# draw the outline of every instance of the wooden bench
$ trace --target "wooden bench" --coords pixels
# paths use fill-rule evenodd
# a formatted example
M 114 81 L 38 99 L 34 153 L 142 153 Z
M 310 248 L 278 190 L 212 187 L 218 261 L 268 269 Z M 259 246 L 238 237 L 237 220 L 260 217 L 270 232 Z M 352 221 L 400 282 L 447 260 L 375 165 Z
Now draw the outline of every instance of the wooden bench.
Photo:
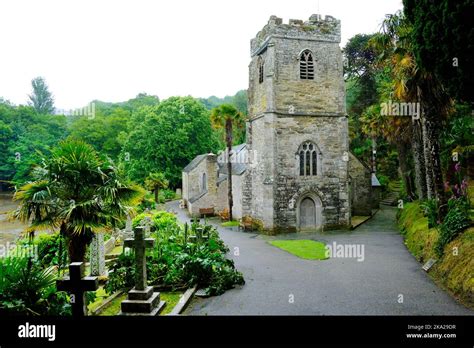
M 208 216 L 214 216 L 214 208 L 200 208 L 199 210 L 199 214 L 201 217 Z

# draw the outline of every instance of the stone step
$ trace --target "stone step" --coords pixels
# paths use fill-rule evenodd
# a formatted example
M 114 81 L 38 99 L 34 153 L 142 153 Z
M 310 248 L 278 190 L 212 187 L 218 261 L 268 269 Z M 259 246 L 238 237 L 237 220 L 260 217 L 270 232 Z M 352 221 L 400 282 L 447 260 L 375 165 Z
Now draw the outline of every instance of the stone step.
M 160 302 L 160 293 L 155 291 L 150 298 L 146 300 L 132 300 L 128 299 L 124 300 L 121 304 L 121 309 L 123 314 L 132 313 L 151 313 L 157 306 Z

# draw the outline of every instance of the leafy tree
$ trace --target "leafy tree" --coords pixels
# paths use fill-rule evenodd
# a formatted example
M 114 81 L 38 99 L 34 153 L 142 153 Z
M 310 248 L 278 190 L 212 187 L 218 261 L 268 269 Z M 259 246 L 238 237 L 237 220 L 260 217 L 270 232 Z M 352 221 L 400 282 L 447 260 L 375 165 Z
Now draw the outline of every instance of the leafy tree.
M 417 66 L 413 51 L 412 25 L 401 12 L 391 15 L 387 15 L 382 27 L 382 32 L 373 41 L 380 50 L 380 61 L 386 66 L 390 66 L 391 88 L 391 93 L 398 101 L 419 102 L 421 106 L 420 120 L 414 123 L 413 134 L 413 149 L 418 149 L 415 153 L 415 163 L 420 169 L 425 168 L 426 194 L 428 198 L 435 198 L 440 201 L 440 206 L 445 207 L 446 199 L 443 182 L 440 153 L 440 132 L 443 122 L 450 111 L 451 103 L 438 79 L 432 73 Z M 418 184 L 422 184 L 422 180 L 417 180 Z
M 149 173 L 156 172 L 163 172 L 171 187 L 176 187 L 181 183 L 181 171 L 193 158 L 199 154 L 212 152 L 217 150 L 217 140 L 211 126 L 208 112 L 201 103 L 191 97 L 171 97 L 158 105 L 142 107 L 133 114 L 131 121 L 130 134 L 125 138 L 121 158 L 130 177 L 137 182 L 144 182 Z
M 376 135 L 371 135 L 372 139 L 367 137 L 367 133 L 362 132 L 362 128 L 361 117 L 365 109 L 378 102 L 377 79 L 379 72 L 375 64 L 376 57 L 376 53 L 370 42 L 375 34 L 358 34 L 349 39 L 343 50 L 344 55 L 347 62 L 344 67 L 344 72 L 346 81 L 347 97 L 347 110 L 349 117 L 349 125 L 351 140 L 350 147 L 353 152 L 368 163 L 371 161 L 372 151 L 372 146 Z
M 166 179 L 164 174 L 160 172 L 153 172 L 155 173 L 150 173 L 148 177 L 145 180 L 145 185 L 147 189 L 153 191 L 154 193 L 154 198 L 156 203 L 159 204 L 159 190 L 167 188 L 169 184 L 168 180 Z
M 244 119 L 243 115 L 232 105 L 228 104 L 223 104 L 211 110 L 211 120 L 214 127 L 218 129 L 225 128 L 225 141 L 227 149 L 227 172 L 228 196 L 229 218 L 230 222 L 233 219 L 232 214 L 233 201 L 232 190 L 232 165 L 231 160 L 233 140 L 233 128 L 243 128 Z
M 413 50 L 417 65 L 421 69 L 432 72 L 448 90 L 452 97 L 469 102 L 474 102 L 473 96 L 474 84 L 473 78 L 474 74 L 474 29 L 472 23 L 472 14 L 474 10 L 474 2 L 470 0 L 440 0 L 436 1 L 428 0 L 403 0 L 404 12 L 413 26 L 412 36 Z
M 31 222 L 31 231 L 46 227 L 59 228 L 61 235 L 67 238 L 70 262 L 84 262 L 86 247 L 90 243 L 93 232 L 102 230 L 108 227 L 112 227 L 125 220 L 126 216 L 144 195 L 143 189 L 126 181 L 112 161 L 100 155 L 89 145 L 81 141 L 73 140 L 67 140 L 62 142 L 52 151 L 51 156 L 45 159 L 35 170 L 35 180 L 24 185 L 14 194 L 14 200 L 20 201 L 19 207 L 15 213 L 15 217 L 25 222 Z
M 131 112 L 121 107 L 112 108 L 105 111 L 100 107 L 96 107 L 96 113 L 94 118 L 84 117 L 77 117 L 70 126 L 71 137 L 83 140 L 94 147 L 98 151 L 107 155 L 114 159 L 118 159 L 120 154 L 123 138 L 122 134 L 128 132 L 129 126 L 129 122 L 131 118 Z
M 8 103 L 0 104 L 0 133 L 2 153 L 0 157 L 0 187 L 5 188 L 11 185 L 20 185 L 31 179 L 30 174 L 34 164 L 40 162 L 42 157 L 49 154 L 51 148 L 57 144 L 57 142 L 67 136 L 67 121 L 65 117 L 60 115 L 38 115 L 32 107 L 28 106 L 15 106 Z
M 54 109 L 54 100 L 43 77 L 36 77 L 31 81 L 32 87 L 32 93 L 29 97 L 30 105 L 32 105 L 38 114 L 49 114 L 53 113 Z

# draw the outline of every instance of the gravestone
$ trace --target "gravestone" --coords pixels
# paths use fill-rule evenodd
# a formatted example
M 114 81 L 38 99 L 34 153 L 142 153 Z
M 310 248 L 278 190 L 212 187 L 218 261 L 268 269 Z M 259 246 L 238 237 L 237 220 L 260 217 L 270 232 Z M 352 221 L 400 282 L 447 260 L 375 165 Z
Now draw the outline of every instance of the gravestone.
M 111 252 L 115 247 L 115 243 L 116 241 L 115 237 L 111 236 L 106 242 L 105 240 L 104 246 L 105 254 L 107 254 Z
M 122 234 L 122 239 L 125 240 L 131 238 L 135 237 L 134 236 L 132 228 L 132 220 L 130 216 L 128 214 L 127 217 L 125 229 Z
M 105 258 L 104 233 L 95 233 L 92 241 L 90 247 L 90 260 L 91 276 L 101 276 L 106 275 Z
M 143 223 L 145 231 L 145 236 L 149 236 L 151 231 L 151 224 L 152 226 L 151 218 L 148 216 L 146 216 Z
M 154 239 L 150 238 L 145 238 L 145 234 L 144 227 L 139 226 L 134 229 L 135 238 L 125 240 L 124 247 L 135 248 L 135 286 L 128 293 L 128 298 L 121 303 L 121 315 L 142 315 L 153 316 L 158 314 L 164 306 L 165 302 L 160 300 L 160 292 L 154 292 L 153 286 L 148 286 L 147 282 L 146 267 L 146 248 L 154 245 Z
M 72 314 L 75 317 L 82 317 L 87 315 L 87 311 L 85 295 L 85 291 L 95 291 L 98 287 L 98 282 L 97 277 L 84 277 L 84 262 L 74 262 L 69 265 L 69 277 L 56 281 L 57 289 L 59 291 L 65 291 L 71 294 Z

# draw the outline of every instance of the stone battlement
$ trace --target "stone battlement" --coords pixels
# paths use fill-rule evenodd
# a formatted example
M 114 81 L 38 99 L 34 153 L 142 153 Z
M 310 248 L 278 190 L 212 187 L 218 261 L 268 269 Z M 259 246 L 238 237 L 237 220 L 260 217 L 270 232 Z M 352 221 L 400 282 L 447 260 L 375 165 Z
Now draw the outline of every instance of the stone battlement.
M 296 19 L 290 19 L 288 23 L 283 23 L 283 19 L 276 16 L 271 16 L 268 22 L 251 42 L 251 54 L 253 55 L 260 49 L 262 45 L 266 44 L 271 36 L 279 36 L 289 38 L 312 40 L 335 42 L 340 43 L 340 38 L 341 26 L 340 21 L 331 16 L 327 15 L 323 19 L 321 15 L 313 13 L 307 21 Z

